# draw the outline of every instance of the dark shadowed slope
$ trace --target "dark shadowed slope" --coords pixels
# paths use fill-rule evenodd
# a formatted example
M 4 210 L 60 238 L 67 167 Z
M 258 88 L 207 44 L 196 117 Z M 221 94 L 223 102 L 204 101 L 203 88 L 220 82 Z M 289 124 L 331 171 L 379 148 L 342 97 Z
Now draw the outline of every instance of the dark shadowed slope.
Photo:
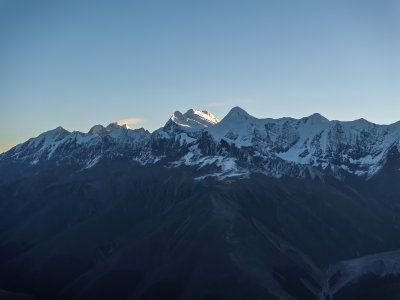
M 394 214 L 390 206 L 391 195 L 381 199 L 368 191 L 368 185 L 360 181 L 351 185 L 328 176 L 323 180 L 287 178 L 276 179 L 257 174 L 232 182 L 223 182 L 212 179 L 194 180 L 191 168 L 140 167 L 123 161 L 113 160 L 102 162 L 88 170 L 58 169 L 1 186 L 0 212 L 3 217 L 0 221 L 1 287 L 7 290 L 35 295 L 40 299 L 288 299 L 320 299 L 329 266 L 341 261 L 392 250 L 400 249 L 400 233 L 393 220 Z M 375 185 L 381 184 L 377 177 Z

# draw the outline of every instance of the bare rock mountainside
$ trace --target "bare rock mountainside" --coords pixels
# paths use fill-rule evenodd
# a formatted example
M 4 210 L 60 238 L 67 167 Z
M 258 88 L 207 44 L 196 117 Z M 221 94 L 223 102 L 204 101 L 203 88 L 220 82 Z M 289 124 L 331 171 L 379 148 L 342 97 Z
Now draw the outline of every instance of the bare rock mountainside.
M 107 126 L 95 125 L 87 133 L 71 132 L 59 127 L 29 140 L 0 155 L 0 299 L 308 299 L 328 300 L 355 299 L 400 299 L 400 122 L 389 125 L 377 125 L 362 119 L 349 122 L 330 121 L 317 113 L 304 118 L 258 119 L 236 106 L 220 121 L 209 112 L 191 109 L 185 113 L 175 112 L 163 127 L 151 133 L 143 128 L 134 129 L 114 123 Z

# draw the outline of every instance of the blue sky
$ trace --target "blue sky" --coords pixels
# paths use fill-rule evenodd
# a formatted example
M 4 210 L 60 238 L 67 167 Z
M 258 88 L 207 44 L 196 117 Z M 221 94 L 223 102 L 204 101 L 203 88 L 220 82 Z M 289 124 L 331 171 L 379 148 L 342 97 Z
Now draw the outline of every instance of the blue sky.
M 325 0 L 204 1 L 82 1 L 0 0 L 0 152 L 41 133 L 60 125 L 69 130 L 88 131 L 93 124 L 106 124 L 120 119 L 135 118 L 145 121 L 135 125 L 153 130 L 161 127 L 175 110 L 185 111 L 190 108 L 207 109 L 221 119 L 233 106 L 240 106 L 256 117 L 302 117 L 318 112 L 330 119 L 350 120 L 362 117 L 377 123 L 392 123 L 400 119 L 400 0 Z

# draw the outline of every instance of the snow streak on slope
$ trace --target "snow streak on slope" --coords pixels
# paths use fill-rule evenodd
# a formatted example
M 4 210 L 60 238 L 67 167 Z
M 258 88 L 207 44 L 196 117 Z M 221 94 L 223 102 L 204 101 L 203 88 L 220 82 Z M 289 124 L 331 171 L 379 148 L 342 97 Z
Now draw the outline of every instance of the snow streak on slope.
M 323 300 L 327 300 L 334 299 L 334 294 L 347 285 L 356 283 L 361 278 L 366 275 L 375 275 L 380 277 L 384 277 L 390 275 L 400 275 L 400 251 L 392 251 L 390 252 L 379 253 L 358 258 L 339 262 L 328 269 L 326 279 L 324 283 L 320 299 Z M 338 278 L 331 284 L 332 279 L 334 276 Z

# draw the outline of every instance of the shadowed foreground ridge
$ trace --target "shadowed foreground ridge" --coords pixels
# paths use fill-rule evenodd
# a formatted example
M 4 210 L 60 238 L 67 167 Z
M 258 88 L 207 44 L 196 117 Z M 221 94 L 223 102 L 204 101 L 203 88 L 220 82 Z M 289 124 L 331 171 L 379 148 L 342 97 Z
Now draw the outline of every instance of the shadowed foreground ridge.
M 329 121 L 317 114 L 303 119 L 256 119 L 239 108 L 235 108 L 220 122 L 208 112 L 191 110 L 184 114 L 176 112 L 164 127 L 152 133 L 119 126 L 97 126 L 88 133 L 70 133 L 60 128 L 19 145 L 0 156 L 0 296 L 20 299 L 156 299 L 398 299 L 400 295 L 400 234 L 399 229 L 400 165 L 398 124 L 380 126 L 361 120 L 350 122 Z

